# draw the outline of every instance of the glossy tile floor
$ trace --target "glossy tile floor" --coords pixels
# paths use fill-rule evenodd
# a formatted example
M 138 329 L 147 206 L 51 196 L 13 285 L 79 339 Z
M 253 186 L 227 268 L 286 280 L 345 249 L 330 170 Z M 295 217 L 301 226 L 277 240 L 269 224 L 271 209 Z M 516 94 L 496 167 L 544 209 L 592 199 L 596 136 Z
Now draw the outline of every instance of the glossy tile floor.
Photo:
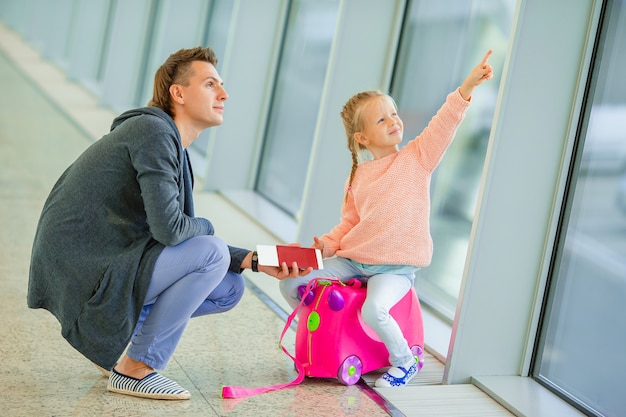
M 0 414 L 10 416 L 150 416 L 158 415 L 191 416 L 382 416 L 386 415 L 429 416 L 433 415 L 492 416 L 511 415 L 474 385 L 441 386 L 443 365 L 428 354 L 424 369 L 408 387 L 400 389 L 372 389 L 371 384 L 381 371 L 364 376 L 359 384 L 347 387 L 334 380 L 308 379 L 298 386 L 242 400 L 224 400 L 219 397 L 222 385 L 263 386 L 291 381 L 296 377 L 291 360 L 276 346 L 283 327 L 286 304 L 278 294 L 276 282 L 263 274 L 247 273 L 249 286 L 241 303 L 230 312 L 191 321 L 172 359 L 162 374 L 174 379 L 193 393 L 190 401 L 163 401 L 134 398 L 106 392 L 106 381 L 91 363 L 70 347 L 60 335 L 60 327 L 52 315 L 43 310 L 30 310 L 25 306 L 30 250 L 39 213 L 50 189 L 60 174 L 93 140 L 107 131 L 113 115 L 96 107 L 95 101 L 80 89 L 65 82 L 62 75 L 0 24 L 0 211 L 0 355 L 3 365 L 0 369 Z M 211 219 L 220 235 L 233 245 L 252 247 L 257 243 L 280 243 L 218 194 L 196 193 L 197 214 Z M 284 345 L 293 353 L 294 331 L 286 333 Z

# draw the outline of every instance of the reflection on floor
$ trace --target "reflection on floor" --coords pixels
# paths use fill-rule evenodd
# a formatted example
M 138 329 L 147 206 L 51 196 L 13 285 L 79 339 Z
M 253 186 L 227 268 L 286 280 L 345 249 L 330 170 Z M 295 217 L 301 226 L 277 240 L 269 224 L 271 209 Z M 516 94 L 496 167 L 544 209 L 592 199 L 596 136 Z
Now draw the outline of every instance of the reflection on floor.
M 30 251 L 36 223 L 45 198 L 54 182 L 69 163 L 106 129 L 109 121 L 84 101 L 90 98 L 74 88 L 62 88 L 58 74 L 0 24 L 0 138 L 0 314 L 2 321 L 0 328 L 0 394 L 4 416 L 85 416 L 89 415 L 124 416 L 172 415 L 205 416 L 335 416 L 350 415 L 369 416 L 392 415 L 511 415 L 473 385 L 451 386 L 440 385 L 444 365 L 429 356 L 423 370 L 408 388 L 375 390 L 369 386 L 380 372 L 365 375 L 361 384 L 346 387 L 334 380 L 308 379 L 299 386 L 242 400 L 222 400 L 219 395 L 222 385 L 263 386 L 291 381 L 295 376 L 293 363 L 276 345 L 285 321 L 253 291 L 248 290 L 240 304 L 230 312 L 191 321 L 174 356 L 163 373 L 177 381 L 193 394 L 190 401 L 159 401 L 134 398 L 106 392 L 106 381 L 91 363 L 74 350 L 61 338 L 59 324 L 47 311 L 27 309 L 25 300 Z M 251 247 L 257 243 L 279 243 L 219 196 L 214 194 L 197 194 L 198 214 L 212 219 L 218 233 L 233 245 Z M 246 278 L 280 309 L 285 307 L 277 294 L 275 280 L 260 274 L 249 273 Z M 67 92 L 73 95 L 64 98 L 91 120 L 70 119 L 60 103 Z M 284 345 L 293 353 L 294 331 L 288 331 Z

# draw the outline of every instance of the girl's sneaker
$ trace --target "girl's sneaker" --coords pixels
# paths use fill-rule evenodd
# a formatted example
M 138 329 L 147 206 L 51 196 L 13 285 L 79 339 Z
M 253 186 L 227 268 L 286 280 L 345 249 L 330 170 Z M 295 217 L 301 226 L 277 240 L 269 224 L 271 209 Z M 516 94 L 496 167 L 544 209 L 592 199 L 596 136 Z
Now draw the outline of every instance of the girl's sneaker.
M 404 367 L 398 367 L 392 366 L 379 378 L 375 382 L 375 387 L 394 387 L 403 386 L 407 385 L 410 380 L 417 374 L 417 363 L 413 361 L 412 365 L 408 366 L 408 369 Z

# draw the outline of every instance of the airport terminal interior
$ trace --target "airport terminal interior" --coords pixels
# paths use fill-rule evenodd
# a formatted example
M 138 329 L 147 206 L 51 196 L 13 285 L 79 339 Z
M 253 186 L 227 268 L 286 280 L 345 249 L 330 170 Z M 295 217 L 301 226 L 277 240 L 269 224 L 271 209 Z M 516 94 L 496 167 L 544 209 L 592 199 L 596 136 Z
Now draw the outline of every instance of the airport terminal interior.
M 445 5 L 435 0 L 238 0 L 138 0 L 129 4 L 116 0 L 0 0 L 0 317 L 0 396 L 5 416 L 156 416 L 388 416 L 618 416 L 626 413 L 620 378 L 626 370 L 623 348 L 626 286 L 626 87 L 621 76 L 626 65 L 626 1 L 618 0 L 568 2 L 564 0 L 457 0 Z M 127 109 L 145 106 L 151 96 L 154 71 L 172 51 L 199 45 L 212 46 L 219 57 L 218 69 L 228 93 L 223 126 L 207 129 L 189 148 L 196 181 L 194 195 L 197 216 L 210 219 L 220 237 L 235 246 L 253 249 L 258 244 L 310 243 L 337 223 L 351 160 L 338 112 L 347 98 L 360 89 L 381 89 L 394 97 L 405 127 L 403 146 L 423 130 L 446 98 L 490 48 L 495 77 L 475 91 L 468 113 L 431 182 L 431 232 L 435 248 L 432 264 L 416 273 L 415 289 L 422 304 L 426 350 L 424 367 L 406 388 L 376 388 L 374 382 L 386 369 L 369 372 L 351 386 L 332 378 L 307 378 L 298 385 L 242 399 L 221 399 L 222 385 L 260 387 L 290 382 L 298 376 L 291 358 L 282 351 L 278 342 L 291 309 L 281 295 L 275 278 L 245 270 L 246 290 L 242 301 L 229 312 L 191 320 L 173 357 L 162 373 L 191 391 L 191 400 L 173 401 L 149 400 L 107 392 L 107 377 L 63 339 L 58 321 L 47 311 L 29 309 L 26 304 L 31 249 L 37 221 L 49 192 L 61 173 L 88 147 L 109 131 L 112 119 Z M 295 348 L 295 325 L 286 330 L 282 345 L 292 354 Z

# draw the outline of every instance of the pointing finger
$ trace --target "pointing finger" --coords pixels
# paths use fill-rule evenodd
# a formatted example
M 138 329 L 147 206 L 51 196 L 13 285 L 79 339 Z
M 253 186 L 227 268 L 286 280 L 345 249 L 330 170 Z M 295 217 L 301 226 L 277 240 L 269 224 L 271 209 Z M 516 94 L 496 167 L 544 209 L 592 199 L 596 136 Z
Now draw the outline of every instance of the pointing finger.
M 485 55 L 480 65 L 486 65 L 489 58 L 493 51 L 490 49 Z

